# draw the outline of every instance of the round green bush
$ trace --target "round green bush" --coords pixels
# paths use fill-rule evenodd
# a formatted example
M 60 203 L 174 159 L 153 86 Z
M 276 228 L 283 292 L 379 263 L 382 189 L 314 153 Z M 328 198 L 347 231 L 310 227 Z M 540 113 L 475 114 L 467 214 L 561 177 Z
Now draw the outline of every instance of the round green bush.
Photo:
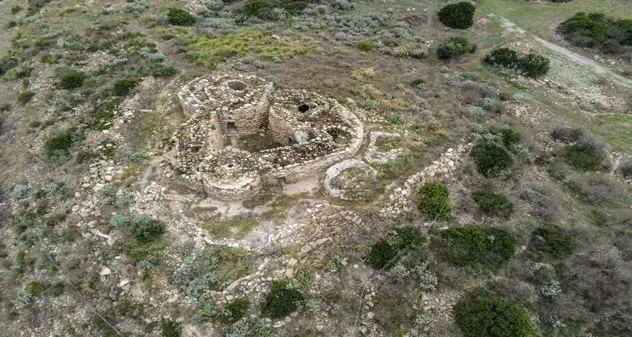
M 154 241 L 164 234 L 165 230 L 165 227 L 163 223 L 157 220 L 152 219 L 148 217 L 139 217 L 137 216 L 134 220 L 130 229 L 130 231 L 134 239 L 140 243 L 146 243 Z
M 467 2 L 458 2 L 460 3 L 451 4 L 444 6 L 439 12 L 439 19 L 442 24 L 451 28 L 458 29 L 467 29 L 473 25 L 473 19 L 475 8 L 471 3 Z
M 236 322 L 243 318 L 246 314 L 248 310 L 249 304 L 247 300 L 241 299 L 235 299 L 225 305 L 222 311 L 218 314 L 216 318 L 223 323 L 227 324 L 231 324 Z
M 528 249 L 529 254 L 534 260 L 555 259 L 562 259 L 570 256 L 575 249 L 577 244 L 569 232 L 554 224 L 545 224 L 535 230 L 532 234 Z
M 511 49 L 507 48 L 499 48 L 494 50 L 490 53 L 484 58 L 484 62 L 492 66 L 499 66 L 509 68 L 513 68 L 517 67 L 520 60 L 519 54 L 515 51 Z
M 302 304 L 304 298 L 302 294 L 285 281 L 273 281 L 270 286 L 270 290 L 266 295 L 262 308 L 262 313 L 266 316 L 273 318 L 281 318 L 286 316 L 298 309 Z
M 474 53 L 477 48 L 476 44 L 471 43 L 467 38 L 459 36 L 455 36 L 453 37 L 449 37 L 443 40 L 440 44 L 437 51 L 438 58 L 446 60 L 453 59 L 457 57 L 466 53 Z
M 368 51 L 372 49 L 372 44 L 370 41 L 366 40 L 361 40 L 363 41 L 359 41 L 357 45 L 357 48 L 364 51 Z
M 195 17 L 185 10 L 179 8 L 169 7 L 168 10 L 167 16 L 170 23 L 174 25 L 184 26 L 188 26 L 193 25 L 196 21 Z
M 59 80 L 58 85 L 59 88 L 69 90 L 82 87 L 85 80 L 86 76 L 83 72 L 73 71 L 62 74 Z
M 451 263 L 457 266 L 475 266 L 481 264 L 492 267 L 497 267 L 509 260 L 514 256 L 516 243 L 514 237 L 504 230 L 497 228 L 491 228 L 481 229 L 470 226 L 455 227 L 440 231 L 438 236 L 439 241 L 435 248 Z
M 503 147 L 491 142 L 482 142 L 474 146 L 470 154 L 473 157 L 478 169 L 478 171 L 486 177 L 497 177 L 503 172 L 509 169 L 513 164 L 513 160 L 511 156 Z
M 522 135 L 517 131 L 511 128 L 505 128 L 500 131 L 500 133 L 503 143 L 503 145 L 509 149 L 514 145 L 519 144 L 522 139 Z
M 158 66 L 152 70 L 152 76 L 155 77 L 170 77 L 176 74 L 177 73 L 177 69 L 171 66 L 168 66 L 160 65 Z
M 68 154 L 69 150 L 73 143 L 72 137 L 69 132 L 63 132 L 51 137 L 47 138 L 44 143 L 44 153 L 49 156 L 58 156 Z
M 372 244 L 368 253 L 364 258 L 365 262 L 372 267 L 376 269 L 380 269 L 385 268 L 392 267 L 398 255 L 398 249 L 389 243 L 385 240 Z
M 590 148 L 584 147 L 578 144 L 574 144 L 566 147 L 565 155 L 565 159 L 568 164 L 579 170 L 588 171 L 594 171 L 603 168 L 603 161 L 599 153 L 597 153 Z
M 528 54 L 520 59 L 519 63 L 519 67 L 523 75 L 530 77 L 539 77 L 545 75 L 550 69 L 550 59 L 542 55 L 536 54 Z
M 505 299 L 499 297 L 487 288 L 479 287 L 472 292 L 461 297 L 453 307 L 455 322 L 460 329 L 464 337 L 535 337 L 535 330 L 528 318 L 524 309 L 511 303 Z
M 513 203 L 504 195 L 493 192 L 491 188 L 487 187 L 472 193 L 472 197 L 483 214 L 490 216 L 494 216 L 506 218 L 509 218 L 513 212 Z
M 440 232 L 440 237 L 442 245 L 442 249 L 448 261 L 455 265 L 459 266 L 474 265 L 483 261 L 485 256 L 485 235 L 479 228 L 469 227 L 457 227 L 444 230 Z
M 447 220 L 452 216 L 452 207 L 449 200 L 449 193 L 447 187 L 441 184 L 427 183 L 422 186 L 420 193 L 420 198 L 418 208 L 422 215 L 428 220 L 434 220 L 438 221 Z
M 118 80 L 114 83 L 113 91 L 116 96 L 125 96 L 138 84 L 138 80 L 135 78 L 129 77 L 128 77 Z

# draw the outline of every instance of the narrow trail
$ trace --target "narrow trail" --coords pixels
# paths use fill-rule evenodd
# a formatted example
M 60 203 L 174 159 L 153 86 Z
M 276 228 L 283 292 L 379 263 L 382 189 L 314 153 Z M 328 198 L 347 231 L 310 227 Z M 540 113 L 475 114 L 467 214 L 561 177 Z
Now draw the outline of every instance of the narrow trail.
M 509 31 L 524 34 L 528 34 L 533 37 L 533 39 L 539 43 L 544 47 L 554 52 L 562 55 L 575 62 L 590 68 L 597 74 L 607 77 L 615 83 L 628 88 L 632 88 L 632 79 L 627 78 L 612 71 L 598 62 L 570 50 L 564 47 L 548 41 L 528 32 L 505 18 L 501 17 L 503 28 Z

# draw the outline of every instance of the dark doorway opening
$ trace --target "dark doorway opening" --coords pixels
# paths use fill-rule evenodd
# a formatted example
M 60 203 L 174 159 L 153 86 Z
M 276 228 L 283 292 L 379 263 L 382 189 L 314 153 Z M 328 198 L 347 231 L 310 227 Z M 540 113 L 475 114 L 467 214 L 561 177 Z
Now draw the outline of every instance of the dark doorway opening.
M 285 177 L 281 177 L 277 179 L 279 184 L 284 184 L 286 183 L 286 179 Z
M 310 107 L 306 104 L 302 104 L 298 106 L 298 110 L 302 113 L 306 112 L 308 111 Z
M 227 128 L 230 132 L 230 130 L 235 130 L 236 132 L 237 128 L 235 122 L 227 122 Z

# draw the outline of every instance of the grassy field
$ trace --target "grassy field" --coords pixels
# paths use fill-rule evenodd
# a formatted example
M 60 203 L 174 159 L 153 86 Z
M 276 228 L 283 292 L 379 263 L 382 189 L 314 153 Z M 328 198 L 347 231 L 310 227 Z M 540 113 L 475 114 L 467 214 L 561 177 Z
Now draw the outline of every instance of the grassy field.
M 536 3 L 523 0 L 481 0 L 477 2 L 477 8 L 481 10 L 484 14 L 493 14 L 507 18 L 523 28 L 531 32 L 544 38 L 550 37 L 553 33 L 553 27 L 563 21 L 577 12 L 602 12 L 615 17 L 622 17 L 632 18 L 632 0 L 574 0 L 570 2 L 561 4 L 549 3 Z

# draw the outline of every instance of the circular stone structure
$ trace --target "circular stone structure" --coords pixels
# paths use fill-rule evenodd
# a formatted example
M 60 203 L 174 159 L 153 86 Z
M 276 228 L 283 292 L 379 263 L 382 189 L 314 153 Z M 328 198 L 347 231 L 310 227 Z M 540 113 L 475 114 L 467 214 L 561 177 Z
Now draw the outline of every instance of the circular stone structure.
M 226 74 L 208 78 L 203 77 L 187 83 L 178 94 L 184 113 L 188 118 L 172 136 L 166 159 L 185 184 L 194 189 L 206 192 L 209 196 L 227 200 L 236 200 L 251 197 L 261 189 L 262 182 L 276 184 L 293 181 L 319 173 L 335 163 L 352 157 L 361 147 L 364 136 L 364 126 L 355 114 L 334 100 L 303 90 L 289 90 L 273 91 L 272 84 L 256 76 Z M 275 146 L 248 150 L 237 149 L 242 139 L 254 137 Z
M 327 169 L 323 185 L 327 193 L 332 197 L 348 201 L 357 201 L 358 199 L 362 199 L 366 200 L 368 198 L 359 198 L 356 196 L 352 196 L 349 190 L 362 187 L 359 181 L 354 181 L 354 179 L 362 179 L 363 182 L 367 182 L 365 178 L 369 178 L 371 180 L 376 176 L 377 171 L 365 163 L 355 159 L 349 159 L 336 164 Z M 351 179 L 348 184 L 344 182 L 340 181 L 340 176 L 352 170 L 357 170 L 363 177 L 356 176 Z M 372 186 L 367 186 L 367 190 Z

